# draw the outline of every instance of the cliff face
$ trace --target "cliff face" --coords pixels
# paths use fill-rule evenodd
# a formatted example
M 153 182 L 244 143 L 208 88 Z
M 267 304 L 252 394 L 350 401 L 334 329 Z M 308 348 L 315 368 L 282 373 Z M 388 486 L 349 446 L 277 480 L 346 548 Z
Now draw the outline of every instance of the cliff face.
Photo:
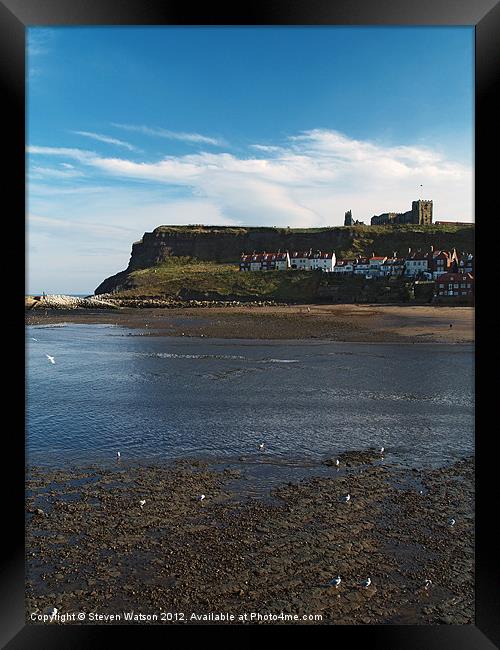
M 337 257 L 360 255 L 370 256 L 373 252 L 379 255 L 389 255 L 396 251 L 400 255 L 406 254 L 409 248 L 427 250 L 432 245 L 436 248 L 451 249 L 455 247 L 458 251 L 472 251 L 474 244 L 474 227 L 442 226 L 415 226 L 407 225 L 394 227 L 374 226 L 359 226 L 316 229 L 254 228 L 187 226 L 160 226 L 152 232 L 145 233 L 142 240 L 133 244 L 131 258 L 127 269 L 107 279 L 96 289 L 96 293 L 103 293 L 127 287 L 127 273 L 141 269 L 145 269 L 160 263 L 171 256 L 195 258 L 206 261 L 238 263 L 241 252 L 289 250 L 312 250 L 335 251 Z
M 159 227 L 149 233 L 145 233 L 141 241 L 133 244 L 128 270 L 147 268 L 161 262 L 171 255 L 193 257 L 201 260 L 223 262 L 237 262 L 242 252 L 288 250 L 334 250 L 338 256 L 350 254 L 371 255 L 372 251 L 380 255 L 392 254 L 396 249 L 399 255 L 404 255 L 408 248 L 427 250 L 432 245 L 436 248 L 456 248 L 460 250 L 473 250 L 474 227 L 437 227 L 423 228 L 409 226 L 397 227 L 344 227 L 310 230 L 299 230 L 272 228 L 174 227 Z

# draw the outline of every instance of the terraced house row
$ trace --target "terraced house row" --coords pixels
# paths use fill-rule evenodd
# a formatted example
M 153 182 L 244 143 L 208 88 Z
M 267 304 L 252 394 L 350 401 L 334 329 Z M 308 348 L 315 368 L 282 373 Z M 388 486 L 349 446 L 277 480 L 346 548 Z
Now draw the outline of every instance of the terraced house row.
M 398 256 L 396 251 L 392 256 L 378 256 L 373 253 L 371 257 L 357 257 L 349 259 L 337 259 L 334 252 L 310 251 L 280 252 L 267 252 L 247 254 L 242 254 L 240 262 L 240 271 L 291 270 L 320 270 L 324 272 L 342 274 L 349 276 L 362 275 L 369 279 L 381 277 L 404 276 L 419 279 L 436 280 L 446 273 L 465 274 L 474 275 L 474 257 L 472 253 L 457 253 L 456 248 L 451 251 L 436 250 L 431 246 L 427 253 L 420 250 L 414 251 L 410 248 L 405 256 Z

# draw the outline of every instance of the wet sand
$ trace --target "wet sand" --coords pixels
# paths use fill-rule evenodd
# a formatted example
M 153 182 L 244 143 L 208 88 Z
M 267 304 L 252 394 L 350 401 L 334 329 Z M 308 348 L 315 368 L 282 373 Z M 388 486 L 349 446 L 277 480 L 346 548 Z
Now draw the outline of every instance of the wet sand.
M 115 468 L 59 471 L 32 469 L 27 482 L 27 617 L 55 606 L 60 614 L 85 611 L 107 615 L 133 611 L 147 615 L 169 613 L 178 616 L 158 623 L 206 623 L 202 616 L 212 613 L 234 614 L 237 624 L 239 615 L 259 613 L 263 616 L 298 615 L 297 623 L 330 624 L 474 624 L 474 517 L 473 512 L 474 460 L 465 459 L 445 468 L 433 470 L 401 470 L 390 464 L 390 449 L 383 461 L 374 449 L 340 455 L 340 469 L 326 467 L 330 474 L 275 487 L 269 499 L 248 499 L 233 490 L 245 473 L 245 464 L 238 469 L 217 470 L 202 461 L 182 461 L 169 466 L 131 466 L 121 462 Z M 337 574 L 343 579 L 338 588 L 327 585 Z M 269 618 L 260 622 L 291 623 L 295 621 Z M 321 616 L 321 620 L 303 621 L 303 615 Z M 370 576 L 373 584 L 366 588 L 360 584 Z M 453 527 L 447 522 L 451 516 L 457 521 Z M 350 492 L 349 503 L 340 499 Z M 433 582 L 425 589 L 426 579 Z
M 140 328 L 150 330 L 150 335 L 224 338 L 237 339 L 317 339 L 348 342 L 429 343 L 461 344 L 474 342 L 474 307 L 350 305 L 295 305 L 295 306 L 208 308 L 180 308 L 172 309 L 156 308 L 140 309 L 126 308 L 111 311 L 83 309 L 67 310 L 26 311 L 26 323 L 33 325 L 68 322 L 73 323 L 98 323 L 119 325 L 128 328 Z

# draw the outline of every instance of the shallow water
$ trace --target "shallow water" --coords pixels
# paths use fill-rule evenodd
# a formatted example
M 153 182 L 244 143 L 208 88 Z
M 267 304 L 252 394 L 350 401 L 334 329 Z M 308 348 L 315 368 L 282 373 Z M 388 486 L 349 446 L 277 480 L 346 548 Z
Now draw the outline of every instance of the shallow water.
M 118 449 L 123 462 L 162 462 L 188 456 L 232 463 L 243 457 L 248 464 L 277 466 L 314 465 L 345 450 L 385 446 L 387 461 L 409 467 L 440 466 L 474 452 L 473 345 L 331 343 L 304 341 L 260 341 L 148 336 L 142 332 L 106 325 L 61 324 L 27 327 L 27 462 L 32 465 L 60 466 L 113 463 Z M 263 453 L 257 448 L 263 440 L 267 444 Z M 45 354 L 55 356 L 56 364 L 51 364 Z

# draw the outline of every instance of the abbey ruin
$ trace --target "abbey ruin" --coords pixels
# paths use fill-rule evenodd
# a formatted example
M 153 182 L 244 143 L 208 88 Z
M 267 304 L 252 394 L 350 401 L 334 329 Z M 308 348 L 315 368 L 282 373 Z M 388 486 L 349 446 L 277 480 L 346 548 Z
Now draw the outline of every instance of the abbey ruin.
M 412 210 L 402 213 L 384 213 L 380 215 L 376 215 L 371 218 L 371 225 L 413 224 L 424 225 L 428 225 L 432 224 L 432 218 L 433 204 L 432 200 L 418 200 L 412 202 Z

